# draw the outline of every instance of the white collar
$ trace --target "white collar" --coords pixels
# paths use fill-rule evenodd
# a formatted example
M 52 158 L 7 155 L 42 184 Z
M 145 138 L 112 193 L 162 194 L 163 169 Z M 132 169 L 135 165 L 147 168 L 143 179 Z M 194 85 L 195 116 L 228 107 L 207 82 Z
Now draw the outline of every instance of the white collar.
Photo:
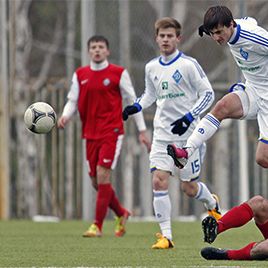
M 173 59 L 179 54 L 179 50 L 175 49 L 177 50 L 173 53 L 167 56 L 161 55 L 161 58 L 164 63 L 168 63 L 169 62 Z
M 102 70 L 108 67 L 109 63 L 107 60 L 104 60 L 104 61 L 100 63 L 95 63 L 97 62 L 90 61 L 90 65 L 91 69 L 96 71 L 101 70 Z

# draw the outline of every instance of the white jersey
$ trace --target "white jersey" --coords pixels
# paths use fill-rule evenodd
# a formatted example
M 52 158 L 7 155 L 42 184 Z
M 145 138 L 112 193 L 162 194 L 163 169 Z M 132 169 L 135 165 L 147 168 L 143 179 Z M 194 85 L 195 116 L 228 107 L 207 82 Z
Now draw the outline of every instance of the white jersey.
M 152 103 L 156 102 L 157 107 L 154 119 L 154 139 L 166 141 L 185 141 L 193 131 L 199 119 L 199 115 L 208 109 L 212 105 L 214 98 L 214 93 L 210 83 L 207 78 L 203 70 L 196 60 L 183 54 L 182 52 L 176 51 L 169 60 L 164 62 L 161 56 L 150 61 L 145 68 L 145 92 L 137 101 L 143 109 L 149 107 Z M 189 112 L 192 114 L 195 119 L 190 126 L 186 133 L 180 136 L 171 132 L 172 127 L 171 124 Z
M 237 64 L 241 70 L 246 80 L 246 85 L 248 84 L 255 89 L 258 96 L 268 100 L 268 32 L 264 29 L 257 25 L 257 21 L 253 18 L 247 17 L 243 19 L 236 19 L 237 26 L 234 33 L 230 39 L 228 44 L 232 53 Z

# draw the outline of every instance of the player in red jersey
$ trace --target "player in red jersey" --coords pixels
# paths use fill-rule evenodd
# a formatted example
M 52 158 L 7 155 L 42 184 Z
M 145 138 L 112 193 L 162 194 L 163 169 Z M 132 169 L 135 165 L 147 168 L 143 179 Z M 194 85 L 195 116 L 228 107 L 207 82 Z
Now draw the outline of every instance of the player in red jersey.
M 102 225 L 107 212 L 108 207 L 112 209 L 117 216 L 115 235 L 120 236 L 124 235 L 125 231 L 125 224 L 127 219 L 130 214 L 120 203 L 111 184 L 111 170 L 115 168 L 119 155 L 122 144 L 124 130 L 122 116 L 122 98 L 131 103 L 137 98 L 129 75 L 127 70 L 120 66 L 109 63 L 107 58 L 110 54 L 108 40 L 103 36 L 96 36 L 90 38 L 87 43 L 90 61 L 90 65 L 78 68 L 73 75 L 71 88 L 68 94 L 68 101 L 65 106 L 62 115 L 58 121 L 58 128 L 64 128 L 76 110 L 78 110 L 82 124 L 82 138 L 86 140 L 86 156 L 89 166 L 89 174 L 91 178 L 93 187 L 97 190 L 96 206 L 95 211 L 95 221 L 83 235 L 85 237 L 100 237 L 102 234 Z M 139 132 L 139 138 L 140 142 L 145 144 L 148 150 L 150 150 L 150 142 L 146 134 L 146 128 L 142 113 L 138 113 L 135 119 Z
M 220 233 L 232 228 L 236 228 L 244 225 L 253 219 L 254 219 L 256 225 L 262 234 L 265 240 L 258 242 L 252 242 L 240 249 L 235 250 L 231 249 L 224 249 L 209 247 L 204 248 L 201 250 L 201 254 L 205 259 L 212 260 L 257 260 L 268 259 L 268 200 L 259 195 L 255 196 L 246 202 L 229 210 L 228 212 L 217 221 L 213 217 L 209 216 L 202 221 L 202 225 L 204 234 L 204 238 L 205 242 L 212 243 Z

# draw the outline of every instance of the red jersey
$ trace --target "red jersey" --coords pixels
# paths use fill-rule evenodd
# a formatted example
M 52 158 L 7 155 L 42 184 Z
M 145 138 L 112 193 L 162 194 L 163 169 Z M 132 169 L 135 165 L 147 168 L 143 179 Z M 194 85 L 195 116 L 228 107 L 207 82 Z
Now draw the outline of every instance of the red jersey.
M 100 139 L 113 133 L 124 134 L 122 115 L 122 98 L 119 86 L 121 75 L 125 68 L 113 64 L 109 64 L 107 68 L 100 70 L 92 70 L 90 66 L 80 67 L 76 71 L 79 86 L 78 109 L 82 124 L 82 137 L 86 139 Z

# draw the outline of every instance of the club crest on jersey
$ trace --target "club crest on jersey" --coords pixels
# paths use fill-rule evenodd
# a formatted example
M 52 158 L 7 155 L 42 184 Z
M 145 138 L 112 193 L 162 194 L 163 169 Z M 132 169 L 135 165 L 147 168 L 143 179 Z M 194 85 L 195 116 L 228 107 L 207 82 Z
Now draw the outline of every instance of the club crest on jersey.
M 172 77 L 175 81 L 177 85 L 179 83 L 182 77 L 181 73 L 177 70 L 176 70 Z
M 246 60 L 248 59 L 248 52 L 244 51 L 241 47 L 240 49 L 240 53 L 242 57 Z
M 107 78 L 103 80 L 103 84 L 104 86 L 108 86 L 110 83 L 110 79 Z
M 167 90 L 168 88 L 168 82 L 167 81 L 163 81 L 161 85 L 162 86 L 162 90 Z

